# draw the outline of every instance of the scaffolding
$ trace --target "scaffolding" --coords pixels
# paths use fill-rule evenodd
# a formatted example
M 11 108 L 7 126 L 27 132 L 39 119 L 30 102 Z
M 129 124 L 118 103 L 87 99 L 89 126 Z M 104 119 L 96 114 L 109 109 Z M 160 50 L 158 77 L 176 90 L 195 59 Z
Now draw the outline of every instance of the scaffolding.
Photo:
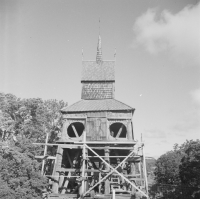
M 45 143 L 35 143 L 35 144 L 44 146 L 44 155 L 35 157 L 42 159 L 42 167 L 41 171 L 44 176 L 48 177 L 52 192 L 48 196 L 49 199 L 86 198 L 112 198 L 113 190 L 115 191 L 115 198 L 130 198 L 138 192 L 145 198 L 148 198 L 148 185 L 144 147 L 144 143 L 131 140 L 120 140 L 120 139 L 113 141 L 92 140 L 88 141 L 86 129 L 84 129 L 81 136 L 78 136 L 77 127 L 72 129 L 77 136 L 65 141 L 60 141 L 56 143 L 48 143 L 48 132 L 46 138 Z M 48 147 L 53 147 L 56 152 L 54 156 L 47 155 Z M 78 119 L 70 117 L 69 120 Z M 87 118 L 84 118 L 86 125 L 87 123 Z M 81 137 L 82 138 L 77 140 L 77 137 Z

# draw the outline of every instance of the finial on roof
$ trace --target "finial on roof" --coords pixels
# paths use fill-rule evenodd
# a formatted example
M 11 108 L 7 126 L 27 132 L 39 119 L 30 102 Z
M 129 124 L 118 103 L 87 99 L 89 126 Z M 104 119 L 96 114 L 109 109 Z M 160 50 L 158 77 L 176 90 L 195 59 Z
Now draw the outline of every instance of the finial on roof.
M 96 62 L 99 64 L 101 63 L 103 59 L 102 58 L 102 52 L 101 43 L 100 28 L 100 17 L 99 19 L 99 34 L 97 48 Z
M 115 47 L 114 57 L 116 60 L 116 49 Z
M 100 16 L 99 18 L 99 36 L 100 34 Z
M 99 34 L 98 41 L 97 50 L 96 61 L 98 64 L 102 62 L 102 54 L 101 41 L 101 37 Z
M 82 62 L 84 57 L 83 52 L 83 47 L 82 49 Z

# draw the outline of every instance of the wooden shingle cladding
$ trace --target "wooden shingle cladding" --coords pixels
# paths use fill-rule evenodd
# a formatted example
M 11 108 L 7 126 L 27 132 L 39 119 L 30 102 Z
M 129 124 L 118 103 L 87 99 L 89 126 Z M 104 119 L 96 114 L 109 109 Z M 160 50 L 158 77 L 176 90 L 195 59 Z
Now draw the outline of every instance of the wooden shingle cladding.
M 114 98 L 114 83 L 112 82 L 84 82 L 82 86 L 82 92 L 81 99 L 107 99 Z
M 115 65 L 115 61 L 114 60 L 108 61 L 102 61 L 98 63 L 97 64 L 96 60 L 94 61 L 82 61 L 82 74 L 81 81 L 82 83 L 86 81 L 115 81 L 115 73 L 114 69 Z

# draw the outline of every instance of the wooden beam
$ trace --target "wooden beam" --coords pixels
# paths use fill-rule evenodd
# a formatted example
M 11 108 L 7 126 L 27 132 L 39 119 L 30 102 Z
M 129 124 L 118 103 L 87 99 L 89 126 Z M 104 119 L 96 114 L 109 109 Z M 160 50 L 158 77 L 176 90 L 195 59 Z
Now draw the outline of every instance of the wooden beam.
M 55 178 L 54 176 L 54 181 L 52 187 L 52 192 L 54 193 L 58 193 L 59 177 L 57 177 L 57 174 L 58 172 L 59 174 L 58 170 L 60 169 L 61 165 L 63 152 L 63 148 L 59 146 L 57 150 L 56 158 L 54 168 L 53 175 L 56 176 Z
M 84 142 L 87 144 L 104 144 L 102 145 L 107 144 L 112 144 L 116 145 L 121 144 L 119 145 L 126 144 L 134 145 L 138 143 L 137 141 L 116 141 L 116 140 L 111 142 L 107 141 L 108 142 L 104 141 L 93 141 L 95 142 L 88 141 Z M 81 146 L 83 143 L 83 142 L 76 141 L 70 140 L 70 142 L 65 144 L 53 144 L 47 143 L 49 144 L 41 143 L 32 143 L 36 145 L 40 145 L 55 146 L 64 146 L 63 148 L 68 145 L 72 143 L 76 144 L 77 146 Z M 72 144 L 71 146 L 73 146 Z
M 118 137 L 120 136 L 123 129 L 123 124 L 122 124 L 116 136 L 116 138 L 120 138 Z
M 131 177 L 127 178 L 130 180 L 139 181 L 145 181 L 145 179 L 143 178 L 132 178 Z M 126 177 L 127 177 L 129 176 L 123 175 Z
M 76 181 L 76 179 L 70 179 L 73 178 L 80 178 L 80 176 L 72 176 L 68 177 L 68 175 L 66 176 L 64 175 L 63 177 L 67 178 L 67 179 L 72 181 Z M 60 177 L 60 175 L 44 175 L 44 176 L 52 178 L 55 177 Z M 81 180 L 87 180 L 87 178 L 81 178 Z M 79 179 L 79 181 L 80 181 L 80 180 Z
M 126 147 L 108 147 L 108 149 L 112 149 L 125 150 L 133 150 L 133 147 L 128 147 L 124 146 Z M 106 148 L 104 147 L 93 147 L 91 146 L 92 149 L 100 150 L 104 150 Z
M 99 157 L 106 158 L 124 158 L 128 156 L 88 156 L 86 157 L 93 158 Z
M 56 157 L 52 156 L 35 156 L 35 158 L 42 159 L 56 159 Z
M 75 134 L 78 139 L 79 137 L 79 136 L 76 130 L 76 129 L 72 123 L 71 125 Z
M 106 194 L 106 195 L 110 193 L 110 181 L 107 177 L 107 179 L 105 179 L 105 183 L 104 194 Z M 110 151 L 106 146 L 104 152 L 105 156 L 104 154 L 104 160 L 110 164 L 110 157 L 109 159 L 110 153 Z M 105 169 L 108 170 L 109 170 L 109 169 L 108 165 L 105 165 Z
M 34 143 L 32 144 L 39 145 L 44 145 L 53 147 L 54 146 L 61 146 L 63 148 L 80 148 L 81 149 L 83 147 L 81 143 L 79 146 L 77 142 L 77 144 L 70 144 L 74 142 L 73 141 L 68 144 L 55 144 L 57 143 L 53 144 L 49 143 L 48 144 L 42 143 Z
M 146 164 L 146 160 L 145 155 L 144 144 L 142 147 L 143 161 L 143 166 L 145 181 L 145 186 L 147 194 L 148 196 L 148 184 L 147 175 Z
M 85 170 L 86 168 L 85 169 L 86 164 L 85 166 L 86 160 L 86 143 L 85 145 L 86 139 L 86 131 L 83 131 L 83 142 L 84 146 L 83 144 L 82 155 L 82 173 L 81 175 L 83 179 L 85 176 Z M 81 184 L 81 186 L 79 192 L 80 196 L 82 197 L 85 191 L 85 184 L 84 179 Z
M 82 172 L 82 169 L 68 168 L 61 168 L 56 171 L 60 172 Z M 109 171 L 110 170 L 106 170 L 92 169 L 85 169 L 85 172 L 104 172 L 105 173 Z
M 63 118 L 66 119 L 82 119 L 84 120 L 88 117 L 78 116 L 67 116 L 63 115 Z
M 108 120 L 128 120 L 126 119 L 131 120 L 132 120 L 132 117 L 122 117 L 118 116 L 120 117 L 107 117 Z
M 96 141 L 92 142 L 90 141 L 86 141 L 86 144 L 96 144 L 94 145 L 99 144 L 115 144 L 113 145 L 122 144 L 128 144 L 133 145 L 137 144 L 137 141 L 119 141 L 115 140 L 113 141 Z M 79 144 L 83 143 L 81 142 L 73 141 L 75 142 L 74 143 Z
M 61 194 L 65 194 L 68 184 L 69 184 L 69 180 L 71 176 L 71 172 L 69 172 L 67 176 L 67 178 L 64 184 L 63 188 L 61 192 Z

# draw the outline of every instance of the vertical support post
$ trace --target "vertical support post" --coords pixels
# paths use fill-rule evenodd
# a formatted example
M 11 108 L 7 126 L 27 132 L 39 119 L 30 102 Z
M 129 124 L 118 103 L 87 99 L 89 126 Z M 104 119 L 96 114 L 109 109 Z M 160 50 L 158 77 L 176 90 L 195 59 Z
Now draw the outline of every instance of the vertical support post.
M 113 189 L 112 191 L 113 195 L 112 193 L 112 199 L 115 199 L 115 189 Z
M 63 187 L 64 187 L 61 192 L 61 194 L 65 194 L 67 188 L 69 183 L 69 182 L 68 178 L 65 182 Z M 71 172 L 68 172 L 67 178 L 68 177 L 72 176 L 71 175 Z
M 105 194 L 110 194 L 110 183 L 108 177 L 105 181 Z M 104 148 L 105 154 L 105 156 L 108 156 L 104 158 L 107 163 L 109 164 L 110 160 L 109 162 L 109 153 L 110 155 L 109 151 L 110 153 L 108 146 L 105 150 Z M 105 165 L 105 170 L 109 170 L 110 169 L 108 165 Z
M 128 121 L 127 126 L 127 136 L 128 140 L 132 140 L 133 139 L 132 132 L 132 126 L 131 121 Z
M 136 168 L 135 163 L 132 162 L 130 163 L 131 169 L 130 175 L 132 175 L 131 177 L 133 178 L 134 175 L 135 178 L 136 172 Z M 131 193 L 134 194 L 135 194 L 136 190 L 135 187 L 131 186 Z M 134 183 L 136 182 L 132 181 L 130 181 Z M 130 150 L 130 152 L 131 152 L 131 151 Z
M 44 155 L 43 156 L 45 157 L 47 152 L 47 145 L 46 144 L 48 143 L 48 139 L 49 135 L 50 134 L 46 133 L 45 145 L 44 150 Z M 44 171 L 45 159 L 43 159 L 42 162 L 41 175 L 45 174 L 44 173 Z M 46 131 L 46 130 L 45 129 L 45 131 Z
M 58 193 L 58 189 L 59 183 L 58 185 L 59 181 L 59 171 L 58 171 L 61 167 L 63 152 L 63 148 L 60 146 L 58 146 L 58 148 L 56 156 L 56 160 L 54 168 L 53 177 L 54 180 L 52 188 L 52 192 L 54 193 Z
M 64 174 L 65 176 L 64 172 L 60 172 L 59 184 L 59 188 L 61 188 L 63 184 L 64 180 Z
M 87 159 L 88 154 L 88 150 L 89 149 L 85 148 L 85 158 L 86 156 L 85 165 L 85 169 L 88 169 L 88 157 Z M 85 187 L 83 188 L 85 188 L 84 192 L 88 190 L 88 181 L 84 181 L 85 183 Z M 87 172 L 85 172 L 85 177 L 87 177 Z
M 101 184 L 99 184 L 99 194 L 101 194 Z M 101 179 L 101 172 L 99 172 L 99 182 Z
M 141 164 L 142 163 L 138 162 L 138 166 L 140 178 L 142 178 L 141 173 Z
M 148 196 L 148 184 L 147 177 L 146 164 L 145 152 L 144 148 L 144 144 L 143 143 L 142 148 L 143 162 L 143 168 L 144 172 L 145 182 L 146 192 Z
M 85 169 L 86 155 L 86 133 L 87 132 L 83 131 L 83 143 L 82 156 L 83 160 L 82 161 L 82 176 L 81 189 L 79 193 L 81 196 L 84 194 L 85 190 L 85 183 L 84 179 L 85 175 Z
M 142 175 L 141 162 L 138 162 L 139 176 L 142 180 Z M 144 182 L 140 181 L 138 182 L 139 186 L 142 186 L 142 183 Z M 141 161 L 142 161 L 142 160 L 141 159 Z

